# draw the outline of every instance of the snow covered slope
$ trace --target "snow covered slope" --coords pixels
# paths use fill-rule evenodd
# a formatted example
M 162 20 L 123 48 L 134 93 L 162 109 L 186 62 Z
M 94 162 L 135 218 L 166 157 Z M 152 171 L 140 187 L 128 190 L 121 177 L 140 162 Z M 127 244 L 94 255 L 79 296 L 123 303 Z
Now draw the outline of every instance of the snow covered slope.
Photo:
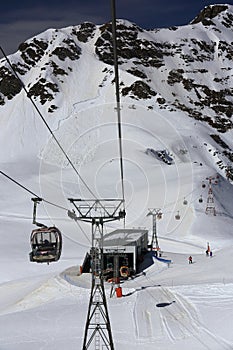
M 118 33 L 124 177 L 126 205 L 126 227 L 146 227 L 151 234 L 152 224 L 147 208 L 160 208 L 164 217 L 157 222 L 158 237 L 164 258 L 173 260 L 170 265 L 157 260 L 146 270 L 146 274 L 124 283 L 123 288 L 124 299 L 110 298 L 110 286 L 106 285 L 106 289 L 115 348 L 122 349 L 208 349 L 233 349 L 231 325 L 233 320 L 232 305 L 233 278 L 232 273 L 233 174 L 232 167 L 233 153 L 232 124 L 232 45 L 233 5 L 212 5 L 204 9 L 188 26 L 151 30 L 145 30 L 126 20 L 118 20 Z M 77 276 L 78 268 L 91 244 L 91 225 L 73 222 L 67 215 L 67 209 L 73 209 L 67 198 L 91 198 L 90 190 L 99 198 L 121 198 L 118 136 L 110 23 L 99 25 L 84 23 L 79 25 L 61 29 L 51 29 L 21 44 L 18 51 L 8 58 L 32 99 L 80 175 L 72 169 L 5 59 L 0 61 L 0 153 L 1 171 L 26 188 L 20 187 L 1 173 L 0 180 L 0 237 L 1 241 L 0 276 L 0 348 L 5 350 L 37 348 L 47 348 L 59 350 L 81 348 L 89 297 L 90 275 Z M 32 229 L 32 198 L 35 194 L 60 207 L 42 201 L 38 209 L 38 221 L 59 227 L 63 234 L 64 247 L 60 261 L 48 266 L 29 262 L 29 236 Z M 106 225 L 106 232 L 122 226 L 122 222 Z M 208 241 L 213 252 L 213 258 L 204 256 Z M 217 215 L 206 214 L 206 208 L 213 205 Z M 190 253 L 193 257 L 193 265 L 187 263 Z M 175 219 L 179 212 L 180 220 Z

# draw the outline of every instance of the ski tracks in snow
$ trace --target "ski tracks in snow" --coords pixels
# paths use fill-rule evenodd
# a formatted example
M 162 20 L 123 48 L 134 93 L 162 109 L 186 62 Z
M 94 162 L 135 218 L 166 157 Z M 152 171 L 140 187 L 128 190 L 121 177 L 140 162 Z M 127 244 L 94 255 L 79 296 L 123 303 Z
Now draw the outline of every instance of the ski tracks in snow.
M 175 343 L 188 341 L 189 347 L 191 338 L 193 346 L 188 348 L 192 349 L 224 349 L 228 350 L 232 349 L 229 344 L 225 343 L 224 340 L 218 337 L 205 327 L 200 321 L 198 313 L 192 304 L 187 299 L 180 295 L 172 292 L 169 289 L 161 287 L 143 288 L 137 295 L 134 310 L 135 330 L 137 339 L 143 342 L 164 343 L 168 345 L 170 342 L 170 346 Z
M 184 307 L 184 300 L 182 303 L 179 297 L 173 294 L 167 289 L 159 287 L 154 288 L 147 288 L 138 293 L 135 306 L 135 311 L 136 335 L 140 338 L 148 338 L 161 339 L 165 337 L 170 339 L 171 341 L 182 338 L 188 335 L 190 335 L 197 331 L 195 323 L 193 322 L 197 317 L 195 310 L 191 305 Z M 189 306 L 189 311 L 186 310 Z

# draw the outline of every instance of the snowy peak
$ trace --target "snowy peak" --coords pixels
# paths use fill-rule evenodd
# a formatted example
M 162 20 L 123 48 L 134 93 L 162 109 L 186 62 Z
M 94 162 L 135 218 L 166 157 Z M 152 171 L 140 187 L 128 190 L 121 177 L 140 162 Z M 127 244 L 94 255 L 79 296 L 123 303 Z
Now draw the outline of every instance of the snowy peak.
M 72 68 L 69 63 L 79 60 L 81 53 L 81 49 L 77 42 L 87 42 L 94 32 L 95 25 L 90 23 L 84 23 L 79 26 L 59 30 L 53 29 L 47 31 L 21 44 L 16 54 L 11 56 L 11 62 L 14 69 L 23 81 L 28 80 L 27 88 L 30 96 L 39 97 L 40 101 L 42 105 L 49 101 L 52 101 L 60 90 L 59 85 L 63 83 L 63 77 L 68 76 Z M 0 104 L 4 105 L 6 98 L 10 100 L 20 92 L 22 87 L 10 68 L 6 62 L 0 67 L 0 80 L 1 78 L 0 89 L 1 95 L 0 100 Z M 33 79 L 27 79 L 27 75 L 33 75 Z M 50 104 L 49 112 L 53 111 Z
M 170 112 L 177 111 L 185 115 L 208 124 L 219 132 L 224 133 L 232 128 L 232 92 L 233 78 L 232 69 L 233 47 L 232 37 L 233 15 L 233 6 L 227 5 L 212 5 L 204 8 L 201 12 L 189 25 L 164 29 L 145 30 L 126 20 L 117 20 L 117 40 L 120 75 L 121 94 L 123 101 L 143 101 L 148 109 L 164 109 Z M 68 90 L 82 77 L 81 89 L 84 96 L 86 91 L 95 91 L 95 96 L 99 95 L 99 89 L 107 85 L 112 87 L 113 79 L 113 62 L 112 31 L 110 22 L 99 26 L 86 22 L 79 25 L 60 29 L 51 29 L 21 44 L 17 53 L 11 55 L 10 59 L 15 70 L 21 78 L 28 91 L 29 96 L 40 102 L 47 112 L 59 113 L 65 102 L 64 91 Z M 7 62 L 3 59 L 0 65 L 0 105 L 4 105 L 21 93 L 22 87 L 10 68 Z M 98 79 L 86 80 L 83 72 L 87 69 L 90 76 L 96 76 L 98 70 Z M 77 90 L 76 100 L 82 99 Z M 91 64 L 86 64 L 91 59 Z M 69 104 L 75 103 L 71 100 Z
M 191 23 L 191 24 L 195 24 L 200 22 L 204 25 L 208 26 L 209 25 L 214 25 L 214 22 L 211 20 L 218 16 L 222 17 L 222 23 L 227 27 L 228 27 L 227 23 L 228 21 L 231 25 L 232 23 L 232 14 L 228 12 L 227 11 L 229 7 L 229 5 L 224 5 L 221 4 L 217 5 L 210 5 L 205 7 L 199 14 Z

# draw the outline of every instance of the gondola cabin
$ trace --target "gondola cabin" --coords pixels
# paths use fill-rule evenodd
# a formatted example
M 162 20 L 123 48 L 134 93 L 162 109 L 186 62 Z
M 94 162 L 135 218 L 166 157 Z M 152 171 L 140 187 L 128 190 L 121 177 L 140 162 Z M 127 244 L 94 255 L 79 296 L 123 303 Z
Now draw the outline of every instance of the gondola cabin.
M 43 228 L 34 229 L 31 234 L 31 239 L 30 237 L 32 251 L 29 253 L 30 261 L 40 263 L 48 263 L 58 261 L 60 257 L 62 248 L 62 236 L 60 231 L 55 227 L 41 227 Z

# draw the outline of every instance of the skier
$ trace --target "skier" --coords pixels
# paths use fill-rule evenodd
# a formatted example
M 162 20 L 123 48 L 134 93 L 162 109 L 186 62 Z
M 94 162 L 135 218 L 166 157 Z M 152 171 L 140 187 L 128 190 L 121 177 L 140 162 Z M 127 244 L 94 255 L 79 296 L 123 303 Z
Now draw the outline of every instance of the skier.
M 189 260 L 188 258 L 189 261 L 189 264 L 192 264 L 192 256 L 189 256 Z

